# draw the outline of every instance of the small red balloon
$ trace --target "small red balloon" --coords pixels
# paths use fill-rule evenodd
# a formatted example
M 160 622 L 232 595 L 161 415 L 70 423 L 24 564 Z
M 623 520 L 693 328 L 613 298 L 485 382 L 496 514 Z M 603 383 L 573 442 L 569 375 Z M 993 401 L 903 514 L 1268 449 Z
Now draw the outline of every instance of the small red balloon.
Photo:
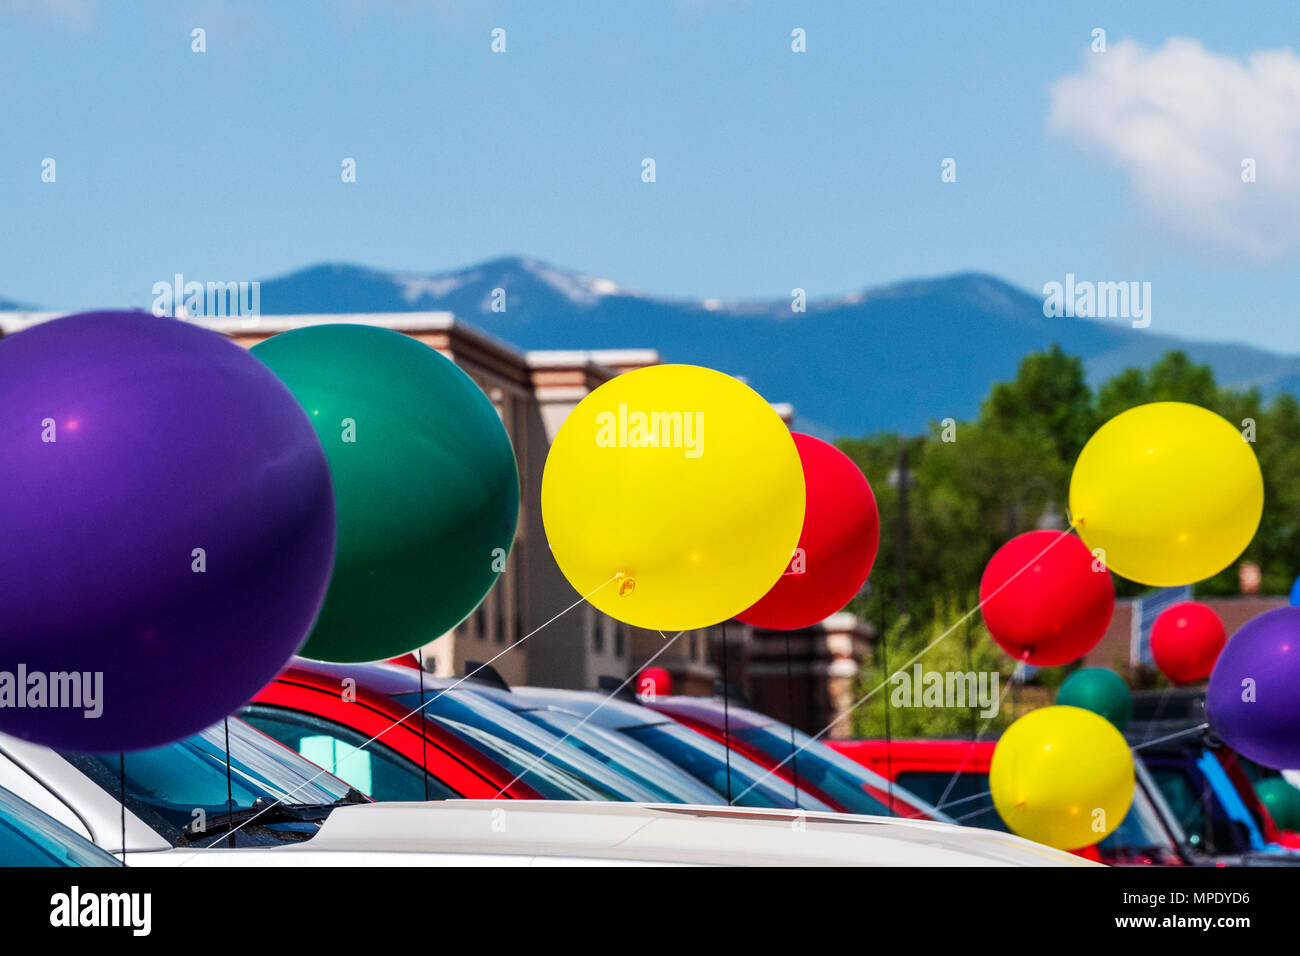
M 879 541 L 879 516 L 875 496 L 860 469 L 836 447 L 805 434 L 792 433 L 804 472 L 806 495 L 805 519 L 797 548 L 785 572 L 767 594 L 737 618 L 755 627 L 786 630 L 808 627 L 843 609 L 862 587 L 876 558 Z
M 1168 678 L 1177 683 L 1190 683 L 1207 678 L 1227 641 L 1226 630 L 1219 616 L 1208 606 L 1199 602 L 1189 601 L 1170 606 L 1157 617 L 1152 627 L 1150 645 L 1156 665 Z
M 1114 610 L 1114 584 L 1107 569 L 1093 570 L 1094 556 L 1076 536 L 1046 530 L 1023 533 L 1002 546 L 989 561 L 980 582 L 981 613 L 992 637 L 1013 658 L 1035 666 L 1057 666 L 1079 659 L 1097 645 L 1109 626 Z

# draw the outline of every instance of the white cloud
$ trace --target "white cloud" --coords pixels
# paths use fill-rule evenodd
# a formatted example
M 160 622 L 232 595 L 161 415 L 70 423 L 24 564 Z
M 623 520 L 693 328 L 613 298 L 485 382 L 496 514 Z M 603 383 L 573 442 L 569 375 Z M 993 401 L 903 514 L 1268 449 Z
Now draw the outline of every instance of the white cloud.
M 1085 68 L 1052 84 L 1048 128 L 1097 151 L 1127 173 L 1136 196 L 1153 219 L 1200 246 L 1268 262 L 1294 254 L 1300 249 L 1300 57 L 1288 49 L 1255 51 L 1244 60 L 1211 52 L 1189 38 L 1172 38 L 1154 50 L 1129 40 L 1111 45 L 1107 53 L 1085 53 Z M 1247 157 L 1255 161 L 1257 182 L 1243 183 L 1242 164 Z

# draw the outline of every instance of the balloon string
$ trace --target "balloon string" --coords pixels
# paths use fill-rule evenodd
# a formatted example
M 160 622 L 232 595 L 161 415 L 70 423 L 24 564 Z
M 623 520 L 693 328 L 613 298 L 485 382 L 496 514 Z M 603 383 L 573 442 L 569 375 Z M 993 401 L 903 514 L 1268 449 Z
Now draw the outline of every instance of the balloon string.
M 847 708 L 839 713 L 825 726 L 799 747 L 796 754 L 806 749 L 822 737 L 858 708 L 886 686 L 893 677 L 901 673 L 948 637 L 967 620 L 979 612 L 986 603 L 997 595 L 1063 539 L 1075 531 L 1072 525 L 1059 533 L 1057 537 L 998 587 L 969 610 L 933 641 L 906 661 L 896 670 Z M 763 773 L 734 799 L 739 799 L 791 760 L 795 754 L 785 758 Z
M 953 818 L 956 823 L 963 823 L 967 820 L 988 813 L 988 807 L 980 807 L 980 808 L 963 814 Z M 971 800 L 991 796 L 991 791 L 986 791 L 966 799 Z
M 1161 690 L 1159 695 L 1154 713 L 1150 721 L 1148 721 L 1144 735 L 1144 743 L 1149 739 L 1164 710 L 1165 705 L 1167 701 L 1169 693 L 1173 688 L 1172 682 L 1165 685 Z M 1144 623 L 1139 620 L 1139 624 Z
M 229 721 L 228 717 L 224 719 L 226 770 L 228 797 L 228 819 L 233 820 L 234 813 L 233 802 L 233 791 L 230 748 Z M 229 834 L 229 845 L 233 848 L 235 844 L 233 830 Z
M 632 670 L 628 677 L 602 700 L 576 724 L 559 738 L 541 754 L 536 756 L 534 760 L 499 790 L 491 799 L 496 799 L 502 796 L 507 789 L 530 772 L 548 756 L 561 744 L 584 725 L 607 703 L 621 693 L 626 686 L 634 680 L 636 676 L 668 650 L 676 640 L 686 632 L 680 631 L 670 639 L 660 631 L 661 638 L 664 638 L 665 642 L 660 649 L 639 667 Z
M 336 771 L 381 737 L 422 711 L 430 704 L 471 678 L 479 672 L 525 642 L 545 628 L 576 608 L 621 576 L 617 573 L 536 628 L 503 649 L 491 658 L 422 703 L 399 720 L 393 722 L 353 750 L 349 751 L 335 766 Z M 300 791 L 322 776 L 332 772 L 322 769 L 230 831 L 232 834 Z M 195 857 L 191 856 L 178 865 L 185 866 Z M 219 839 L 206 847 L 215 846 Z
M 947 805 L 946 800 L 966 766 L 984 733 L 995 716 L 1000 713 L 1008 692 L 1014 684 L 1014 680 L 1008 680 L 1000 695 L 997 710 L 994 714 L 985 720 L 973 738 L 961 762 L 949 781 L 936 804 L 936 808 L 941 810 Z M 1027 649 L 1022 659 L 1028 658 L 1029 651 Z
M 427 758 L 427 737 L 421 733 L 422 764 L 424 795 L 424 800 L 429 801 L 429 782 Z M 417 658 L 419 669 L 419 699 L 423 702 L 425 693 L 425 673 L 423 647 L 419 647 L 417 651 Z
M 1209 722 L 1202 724 L 1163 736 L 1154 740 L 1145 740 L 1139 744 L 1130 747 L 1131 751 L 1136 752 L 1148 747 L 1153 746 L 1174 739 L 1194 733 L 1199 733 L 1210 728 Z
M 893 777 L 892 772 L 892 726 L 890 710 L 890 703 L 886 697 L 884 704 L 884 725 L 886 745 L 886 775 L 889 813 L 893 816 L 894 810 Z M 889 673 L 888 641 L 888 630 L 884 625 L 884 604 L 882 599 L 881 606 L 881 618 L 882 628 L 880 636 L 880 644 L 882 652 L 882 669 L 885 673 Z
M 1154 740 L 1130 747 L 1130 752 L 1137 752 L 1145 747 L 1150 746 L 1190 734 L 1199 732 L 1209 727 L 1208 723 L 1173 733 Z M 952 801 L 946 806 L 953 806 L 991 796 L 991 790 L 983 792 Z M 967 819 L 987 812 L 987 808 L 985 807 L 954 818 L 957 822 L 962 822 Z M 1193 807 L 1191 812 L 1195 812 L 1198 807 Z
M 729 708 L 726 623 L 725 620 L 722 624 L 722 674 L 724 713 L 724 746 L 726 758 L 726 793 L 728 805 L 732 802 L 731 792 L 732 794 L 730 763 L 729 716 Z M 797 794 L 795 803 L 798 807 Z
M 126 809 L 125 797 L 126 793 L 125 776 L 125 762 L 124 751 L 119 751 L 120 815 L 121 837 L 121 866 L 126 867 L 127 842 L 126 837 L 126 823 L 125 819 Z
M 974 674 L 973 642 L 968 619 L 963 625 L 964 634 L 966 646 L 967 670 Z M 976 711 L 974 707 L 967 708 L 970 719 L 970 734 L 973 742 L 976 738 Z
M 790 732 L 790 743 L 792 762 L 792 785 L 794 801 L 797 807 L 799 791 L 798 782 L 797 759 L 794 759 L 796 745 L 794 719 L 794 703 L 791 652 L 791 643 L 790 630 L 785 630 L 785 649 L 787 680 L 787 707 L 789 716 Z
M 1169 691 L 1172 689 L 1172 684 L 1167 684 L 1161 691 L 1157 700 L 1157 704 L 1151 720 L 1147 722 L 1147 726 L 1144 735 L 1144 743 L 1149 738 L 1161 716 L 1166 702 Z

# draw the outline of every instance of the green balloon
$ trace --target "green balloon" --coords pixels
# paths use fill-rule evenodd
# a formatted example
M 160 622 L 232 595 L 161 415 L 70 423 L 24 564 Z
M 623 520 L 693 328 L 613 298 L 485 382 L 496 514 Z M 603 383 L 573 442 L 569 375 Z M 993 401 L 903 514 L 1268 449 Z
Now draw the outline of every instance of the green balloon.
M 1282 777 L 1268 777 L 1255 784 L 1256 793 L 1267 809 L 1278 829 L 1286 831 L 1300 831 L 1300 791 Z
M 333 574 L 322 610 L 300 654 L 320 661 L 357 662 L 380 660 L 404 654 L 451 630 L 471 613 L 496 582 L 514 540 L 519 507 L 519 475 L 509 438 L 491 401 L 452 361 L 416 339 L 389 330 L 352 324 L 314 326 L 275 335 L 251 349 L 288 387 L 314 424 L 330 465 L 337 511 L 337 544 Z
M 1113 671 L 1105 668 L 1085 668 L 1073 672 L 1062 684 L 1057 695 L 1057 704 L 1072 706 L 1088 710 L 1105 717 L 1121 731 L 1125 729 L 1132 715 L 1133 704 L 1131 694 L 1123 679 Z

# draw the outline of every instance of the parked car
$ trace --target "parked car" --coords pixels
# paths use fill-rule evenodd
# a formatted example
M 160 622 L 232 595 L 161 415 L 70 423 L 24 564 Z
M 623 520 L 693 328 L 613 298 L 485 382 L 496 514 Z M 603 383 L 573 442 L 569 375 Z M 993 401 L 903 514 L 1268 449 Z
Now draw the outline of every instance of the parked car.
M 1267 781 L 1279 779 L 1291 786 L 1300 789 L 1287 772 L 1261 766 L 1239 754 L 1235 754 L 1236 762 L 1255 791 L 1255 795 L 1259 800 L 1264 814 L 1270 818 L 1278 829 L 1278 842 L 1290 849 L 1300 849 L 1300 830 L 1287 830 L 1275 816 L 1260 793 L 1258 788 Z
M 695 780 L 706 788 L 709 798 L 696 801 L 707 804 L 728 804 L 728 790 L 739 806 L 831 811 L 829 806 L 804 790 L 786 784 L 743 755 L 730 751 L 713 739 L 686 728 L 669 717 L 643 707 L 630 694 L 611 698 L 610 694 L 529 687 L 510 688 L 498 679 L 485 689 L 481 681 L 474 686 L 527 718 L 565 734 L 582 725 L 575 735 L 589 728 L 610 734 Z
M 492 667 L 469 662 L 466 670 L 474 675 L 464 680 L 460 687 L 485 697 L 608 766 L 616 772 L 631 778 L 658 795 L 661 802 L 706 805 L 724 804 L 726 800 L 720 793 L 657 754 L 625 736 L 596 724 L 569 709 L 514 692 Z M 412 705 L 418 702 L 418 693 L 405 698 Z
M 0 787 L 0 865 L 11 867 L 79 867 L 122 866 L 118 860 L 80 835 L 7 789 Z
M 828 745 L 840 753 L 901 784 L 965 824 L 1008 831 L 993 804 L 987 780 L 996 740 L 974 741 L 955 739 L 921 739 L 887 740 L 831 740 Z M 1180 853 L 1179 844 L 1153 800 L 1160 798 L 1154 783 L 1139 762 L 1135 764 L 1137 776 L 1133 806 L 1115 831 L 1095 847 L 1081 852 L 1088 857 L 1113 865 L 1180 865 L 1189 861 Z
M 334 807 L 367 799 L 348 785 L 234 717 L 229 722 L 229 749 L 224 724 L 216 725 L 191 738 L 143 751 L 124 754 L 88 754 L 63 751 L 0 734 L 0 783 L 82 837 L 113 854 L 122 855 L 125 821 L 125 846 L 130 863 L 142 855 L 183 847 L 204 847 L 228 835 L 227 845 L 241 848 L 278 846 L 311 838 Z M 121 801 L 123 776 L 126 784 L 125 813 Z
M 1096 864 L 1008 834 L 931 822 L 794 810 L 560 801 L 447 800 L 427 802 L 379 803 L 336 809 L 312 841 L 267 851 L 258 865 L 297 866 L 357 866 L 366 864 L 543 866 L 547 865 L 978 866 L 1081 866 Z M 191 864 L 205 866 L 240 865 L 238 853 L 211 850 L 179 855 L 149 855 L 142 860 L 153 865 Z
M 1193 854 L 1239 865 L 1300 865 L 1300 855 L 1279 843 L 1277 829 L 1239 767 L 1231 750 L 1195 734 L 1162 740 L 1159 734 L 1144 737 L 1140 723 L 1126 734 L 1132 746 L 1139 747 L 1139 758 L 1154 780 L 1176 820 L 1186 834 L 1187 848 Z
M 1125 735 L 1142 759 L 1187 834 L 1188 846 L 1193 852 L 1220 858 L 1230 857 L 1246 865 L 1292 865 L 1300 862 L 1293 839 L 1280 831 L 1256 793 L 1243 758 L 1216 737 L 1206 721 L 1203 687 L 1186 687 L 1134 693 L 1134 714 Z
M 952 822 L 952 818 L 902 785 L 894 783 L 794 728 L 753 710 L 720 699 L 672 695 L 645 699 L 644 705 L 728 746 L 771 772 L 769 779 L 780 779 L 804 789 L 834 809 L 842 812 L 891 816 Z
M 531 799 L 607 800 L 659 802 L 663 796 L 463 685 L 395 664 L 328 664 L 296 659 L 241 711 L 241 716 L 285 745 L 326 767 L 367 795 L 382 800 L 448 799 L 457 797 Z M 427 702 L 421 707 L 421 685 Z

